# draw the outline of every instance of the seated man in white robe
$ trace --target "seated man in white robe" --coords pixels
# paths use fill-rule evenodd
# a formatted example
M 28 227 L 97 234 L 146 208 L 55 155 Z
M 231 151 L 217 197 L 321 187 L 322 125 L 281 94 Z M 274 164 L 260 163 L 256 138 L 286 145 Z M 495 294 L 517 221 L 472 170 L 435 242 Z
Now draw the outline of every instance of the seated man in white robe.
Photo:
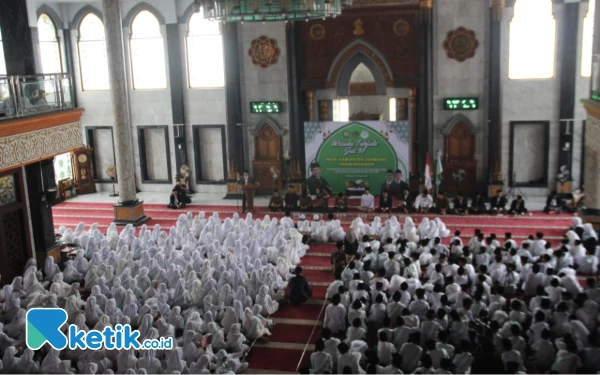
M 416 199 L 415 198 L 414 207 L 416 212 L 429 212 L 432 207 L 433 207 L 433 202 L 434 204 L 432 197 L 428 193 L 427 189 L 424 189 L 422 193 L 423 194 L 418 195 Z
M 364 191 L 363 195 L 361 197 L 361 205 L 359 206 L 359 210 L 365 212 L 370 212 L 374 211 L 375 207 L 375 201 L 374 197 L 370 192 L 369 188 L 365 188 Z

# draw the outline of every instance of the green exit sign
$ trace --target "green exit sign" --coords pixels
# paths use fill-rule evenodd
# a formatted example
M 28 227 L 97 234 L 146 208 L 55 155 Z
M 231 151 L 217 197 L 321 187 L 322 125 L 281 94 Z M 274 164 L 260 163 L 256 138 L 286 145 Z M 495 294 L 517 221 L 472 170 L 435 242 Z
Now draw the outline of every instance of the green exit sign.
M 479 109 L 478 98 L 474 97 L 466 97 L 464 98 L 444 98 L 444 110 L 475 110 Z
M 281 111 L 281 102 L 275 101 L 262 101 L 260 102 L 251 102 L 250 105 L 251 109 L 251 113 L 280 113 Z

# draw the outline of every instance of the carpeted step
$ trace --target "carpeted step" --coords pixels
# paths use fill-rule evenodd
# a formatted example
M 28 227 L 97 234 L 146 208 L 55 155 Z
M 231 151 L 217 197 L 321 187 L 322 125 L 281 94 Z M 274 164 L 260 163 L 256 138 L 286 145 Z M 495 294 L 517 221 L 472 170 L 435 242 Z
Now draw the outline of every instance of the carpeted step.
M 322 304 L 312 304 L 306 303 L 301 305 L 296 305 L 288 304 L 280 305 L 279 310 L 272 315 L 271 314 L 271 318 L 301 319 L 304 320 L 315 320 L 318 318 L 322 308 Z M 324 317 L 324 310 L 321 317 L 322 320 Z M 279 326 L 275 326 L 275 330 L 277 330 Z
M 274 329 L 270 338 L 269 337 L 270 342 L 280 342 L 300 344 L 307 344 L 305 343 L 313 344 L 320 338 L 321 326 L 317 326 L 311 338 L 311 334 L 313 331 L 313 327 L 305 325 L 281 324 L 277 324 Z
M 248 358 L 249 368 L 260 370 L 274 370 L 290 372 L 295 372 L 304 350 L 284 349 L 265 347 L 255 347 Z M 310 354 L 305 354 L 305 358 L 308 358 Z
M 327 267 L 331 267 L 330 261 L 330 257 L 316 256 L 308 254 L 306 256 L 302 258 L 302 262 L 299 266 L 306 266 L 304 265 L 312 266 Z
M 329 270 L 319 270 L 303 269 L 303 274 L 307 279 L 310 282 L 332 282 L 334 279 L 331 269 Z

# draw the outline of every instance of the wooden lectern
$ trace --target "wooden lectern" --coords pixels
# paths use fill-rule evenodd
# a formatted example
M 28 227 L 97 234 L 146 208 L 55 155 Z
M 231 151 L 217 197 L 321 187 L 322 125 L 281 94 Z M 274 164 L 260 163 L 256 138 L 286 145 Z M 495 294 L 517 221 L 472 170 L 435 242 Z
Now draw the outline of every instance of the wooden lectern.
M 260 184 L 256 183 L 252 183 L 254 184 L 243 185 L 242 188 L 243 191 L 246 196 L 246 212 L 254 213 L 254 201 L 255 191 L 259 188 Z

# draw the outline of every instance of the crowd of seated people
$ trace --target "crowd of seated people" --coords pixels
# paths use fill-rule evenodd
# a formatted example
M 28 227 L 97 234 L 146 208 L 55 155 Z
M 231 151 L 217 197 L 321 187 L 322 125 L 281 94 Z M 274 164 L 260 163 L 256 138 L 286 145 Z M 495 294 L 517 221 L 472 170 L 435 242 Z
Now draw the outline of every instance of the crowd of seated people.
M 365 188 L 360 198 L 360 204 L 356 207 L 360 211 L 365 212 L 392 213 L 396 212 L 403 213 L 436 213 L 442 215 L 453 214 L 457 215 L 484 214 L 523 216 L 528 212 L 525 201 L 521 195 L 516 196 L 509 204 L 500 189 L 487 203 L 484 197 L 478 192 L 474 194 L 470 202 L 460 191 L 451 203 L 445 192 L 439 192 L 434 199 L 426 188 L 418 196 L 413 197 L 406 186 L 402 191 L 382 189 L 378 201 L 368 188 Z M 277 189 L 273 192 L 268 205 L 269 209 L 274 212 L 281 211 L 324 212 L 348 212 L 349 198 L 341 192 L 336 195 L 322 194 L 315 196 L 309 196 L 306 192 L 299 196 L 291 185 L 283 198 Z M 557 198 L 549 198 L 545 211 L 550 213 L 555 212 L 561 212 L 564 203 Z M 333 197 L 332 204 L 330 207 L 330 197 Z
M 327 288 L 324 325 L 304 373 L 401 374 L 528 373 L 598 373 L 600 366 L 599 308 L 600 304 L 600 289 L 596 281 L 600 248 L 597 234 L 590 224 L 582 224 L 581 219 L 574 218 L 572 227 L 558 244 L 547 241 L 542 233 L 531 236 L 518 244 L 508 232 L 502 244 L 493 234 L 486 238 L 480 230 L 464 245 L 458 232 L 452 237 L 449 246 L 442 244 L 438 232 L 430 233 L 427 218 L 417 227 L 408 216 L 403 228 L 395 217 L 391 217 L 384 225 L 380 240 L 374 240 L 367 235 L 350 257 L 342 257 L 345 242 L 338 243 L 338 251 L 331 256 L 336 280 Z M 366 226 L 357 217 L 349 229 L 354 238 L 361 237 Z M 516 199 L 510 210 L 519 210 L 520 201 Z

